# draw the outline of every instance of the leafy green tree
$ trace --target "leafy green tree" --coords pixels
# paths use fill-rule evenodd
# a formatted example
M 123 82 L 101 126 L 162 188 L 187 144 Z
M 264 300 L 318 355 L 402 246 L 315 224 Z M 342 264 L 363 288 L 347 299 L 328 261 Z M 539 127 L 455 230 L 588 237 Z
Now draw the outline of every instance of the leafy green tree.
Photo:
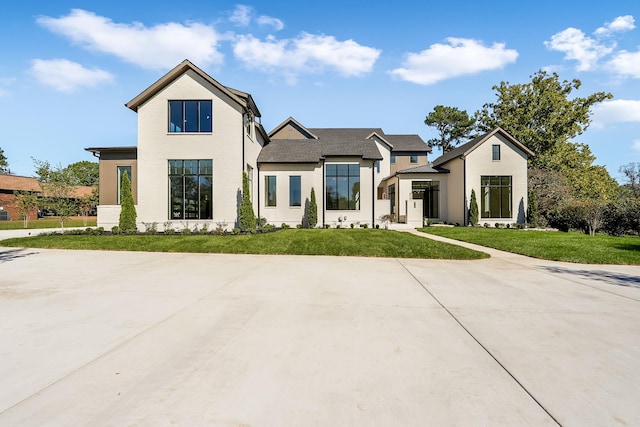
M 35 216 L 37 213 L 39 202 L 36 194 L 32 192 L 26 191 L 14 191 L 14 195 L 16 196 L 16 201 L 19 211 L 20 216 L 23 220 L 24 228 L 28 228 L 29 222 L 31 216 Z
M 121 198 L 121 210 L 119 218 L 119 231 L 123 233 L 133 233 L 137 232 L 137 227 L 136 222 L 137 216 L 130 181 L 127 173 L 125 172 L 122 177 L 120 190 Z
M 99 164 L 96 162 L 84 161 L 80 161 L 68 165 L 66 168 L 69 172 L 69 177 L 71 181 L 69 184 L 74 185 L 93 186 L 98 184 L 99 172 Z
M 469 222 L 470 222 L 472 226 L 476 226 L 478 224 L 479 216 L 479 211 L 477 201 L 476 194 L 474 189 L 472 189 L 471 193 L 469 213 Z
M 99 201 L 98 188 L 94 187 L 92 191 L 91 195 L 81 197 L 78 203 L 78 209 L 80 213 L 83 217 L 83 222 L 85 226 L 87 225 L 89 213 L 97 207 Z
M 579 89 L 581 85 L 580 80 L 560 81 L 557 74 L 540 70 L 531 76 L 531 81 L 523 84 L 510 84 L 504 81 L 491 89 L 496 90 L 497 102 L 485 104 L 476 114 L 479 130 L 488 131 L 499 125 L 534 152 L 536 156 L 531 159 L 531 163 L 536 166 L 545 166 L 543 161 L 549 159 L 538 156 L 548 151 L 584 132 L 590 124 L 590 109 L 593 105 L 613 97 L 610 93 L 597 92 L 586 97 L 570 97 L 573 91 Z
M 529 224 L 535 228 L 539 227 L 539 212 L 535 192 L 532 188 L 529 191 L 528 199 L 527 220 Z
M 455 107 L 450 107 L 437 105 L 432 112 L 427 115 L 424 123 L 428 126 L 435 127 L 439 133 L 439 137 L 430 139 L 426 142 L 431 147 L 441 148 L 443 153 L 451 150 L 464 139 L 469 139 L 471 133 L 474 129 L 476 120 L 475 117 L 469 117 L 468 113 Z
M 249 182 L 248 177 L 246 172 L 243 172 L 242 179 L 242 199 L 239 210 L 239 227 L 242 232 L 254 232 L 256 229 L 257 223 L 252 204 L 250 195 Z
M 8 174 L 9 172 L 9 166 L 7 157 L 4 155 L 4 151 L 0 147 L 0 174 Z
M 310 200 L 308 209 L 307 218 L 307 223 L 309 228 L 315 228 L 317 224 L 318 219 L 317 212 L 317 204 L 315 192 L 314 188 L 312 187 L 310 196 Z
M 632 196 L 636 198 L 640 198 L 640 163 L 630 163 L 620 167 L 619 171 L 625 175 L 626 181 L 624 184 L 624 186 Z

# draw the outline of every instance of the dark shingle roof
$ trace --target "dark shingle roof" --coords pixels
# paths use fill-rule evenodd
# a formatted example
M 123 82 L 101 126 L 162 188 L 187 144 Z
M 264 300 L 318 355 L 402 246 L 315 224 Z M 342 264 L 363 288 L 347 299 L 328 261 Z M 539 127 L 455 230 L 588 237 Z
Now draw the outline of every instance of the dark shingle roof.
M 470 141 L 460 146 L 455 148 L 439 157 L 431 163 L 436 167 L 442 165 L 455 158 L 467 155 L 492 136 L 498 133 L 500 134 L 529 156 L 534 156 L 533 152 L 503 129 L 498 127 L 491 131 L 476 137 Z
M 374 160 L 381 160 L 382 158 L 374 141 L 365 139 L 324 138 L 316 140 L 294 139 L 293 140 L 281 139 L 272 140 L 269 144 L 262 149 L 258 157 L 258 163 L 317 163 L 321 160 L 328 157 L 359 157 L 363 159 Z
M 431 148 L 425 143 L 419 135 L 382 135 L 393 147 L 392 151 L 397 152 L 417 151 L 424 152 L 431 152 Z
M 395 173 L 399 174 L 423 173 L 449 173 L 450 171 L 446 169 L 433 167 L 433 164 L 430 164 L 418 166 L 406 169 L 400 170 Z
M 379 128 L 306 128 L 320 139 L 331 138 L 341 139 L 339 138 L 350 139 L 364 139 L 371 135 L 374 131 L 375 132 L 384 137 L 384 132 Z

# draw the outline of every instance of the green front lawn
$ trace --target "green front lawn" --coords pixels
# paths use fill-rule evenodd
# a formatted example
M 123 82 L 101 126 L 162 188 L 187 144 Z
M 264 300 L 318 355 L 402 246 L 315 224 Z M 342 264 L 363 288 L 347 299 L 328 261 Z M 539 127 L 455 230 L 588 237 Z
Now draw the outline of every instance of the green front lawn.
M 381 257 L 445 259 L 457 259 L 466 260 L 488 258 L 487 254 L 401 232 L 371 229 L 289 229 L 268 233 L 252 235 L 115 235 L 92 236 L 88 235 L 52 235 L 2 240 L 0 246 L 44 248 L 169 252 L 260 254 L 319 255 Z
M 527 230 L 460 227 L 429 227 L 419 229 L 419 231 L 515 253 L 542 259 L 591 264 L 617 264 L 640 265 L 640 237 L 636 236 L 615 237 L 606 235 L 589 236 L 582 233 L 572 232 L 568 233 L 562 232 Z
M 29 221 L 27 229 L 60 228 L 60 220 L 56 217 L 48 217 Z M 96 226 L 96 217 L 89 217 L 86 226 L 82 217 L 73 217 L 72 219 L 65 221 L 65 228 L 70 227 L 75 227 Z M 25 229 L 24 224 L 22 220 L 13 220 L 11 221 L 0 221 L 0 230 L 8 230 Z

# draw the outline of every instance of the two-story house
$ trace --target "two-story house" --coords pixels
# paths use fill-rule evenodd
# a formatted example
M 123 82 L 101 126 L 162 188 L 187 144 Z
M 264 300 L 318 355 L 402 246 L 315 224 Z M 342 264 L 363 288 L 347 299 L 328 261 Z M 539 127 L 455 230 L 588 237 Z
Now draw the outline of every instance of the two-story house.
M 155 223 L 159 229 L 209 226 L 231 229 L 237 225 L 243 172 L 247 173 L 255 214 L 276 225 L 285 224 L 293 226 L 304 222 L 312 187 L 316 193 L 319 226 L 366 224 L 373 226 L 387 219 L 419 226 L 425 218 L 466 225 L 471 189 L 476 191 L 482 222 L 524 222 L 527 199 L 527 159 L 532 153 L 502 129 L 496 129 L 448 152 L 429 164 L 427 157 L 431 150 L 418 135 L 387 135 L 381 128 L 309 128 L 290 117 L 267 134 L 259 121 L 261 115 L 251 95 L 223 85 L 186 60 L 125 105 L 138 114 L 138 145 L 128 147 L 94 147 L 86 149 L 100 157 L 100 205 L 98 209 L 98 225 L 107 228 L 117 224 L 120 210 L 120 183 L 124 172 L 130 176 L 137 208 L 139 228 L 144 230 L 144 224 Z

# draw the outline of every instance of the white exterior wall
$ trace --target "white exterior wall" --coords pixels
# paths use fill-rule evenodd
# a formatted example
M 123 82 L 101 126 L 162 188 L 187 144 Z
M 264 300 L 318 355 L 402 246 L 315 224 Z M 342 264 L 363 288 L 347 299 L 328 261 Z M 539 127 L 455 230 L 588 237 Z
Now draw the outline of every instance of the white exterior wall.
M 260 166 L 259 183 L 259 216 L 265 218 L 269 224 L 279 227 L 284 223 L 292 227 L 302 223 L 305 212 L 305 202 L 310 199 L 311 188 L 314 187 L 316 194 L 316 201 L 318 208 L 318 221 L 321 221 L 320 213 L 322 208 L 322 170 L 320 164 L 264 164 Z M 301 176 L 301 207 L 289 206 L 289 176 Z M 266 206 L 266 176 L 276 176 L 276 207 Z
M 375 176 L 375 180 L 374 185 L 377 193 L 377 189 L 380 185 L 383 179 L 391 175 L 390 161 L 391 151 L 390 147 L 386 144 L 379 141 L 374 137 L 374 140 L 378 149 L 378 150 L 383 158 L 380 162 L 380 172 L 378 172 L 376 167 Z
M 456 158 L 442 166 L 449 170 L 447 182 L 447 194 L 446 198 L 447 216 L 444 218 L 448 223 L 455 224 L 465 225 L 465 215 L 468 201 L 465 197 L 465 175 L 464 170 L 465 164 L 462 159 Z M 468 188 L 468 195 L 472 191 Z
M 466 198 L 470 201 L 471 189 L 475 190 L 479 212 L 481 209 L 481 176 L 512 176 L 512 218 L 482 218 L 480 211 L 479 220 L 480 224 L 488 223 L 492 225 L 496 223 L 507 223 L 524 222 L 526 217 L 527 200 L 527 156 L 509 141 L 500 135 L 494 135 L 470 153 L 466 159 L 467 172 L 466 177 Z M 501 159 L 497 161 L 492 161 L 492 146 L 496 144 L 500 145 Z
M 172 221 L 173 228 L 180 228 L 185 225 L 209 223 L 211 229 L 218 222 L 227 222 L 229 230 L 235 226 L 238 208 L 237 191 L 242 188 L 242 172 L 246 167 L 242 161 L 242 136 L 244 132 L 242 107 L 200 77 L 192 71 L 188 71 L 144 104 L 138 108 L 138 222 L 157 222 L 160 228 L 169 220 L 168 205 L 168 159 L 213 159 L 213 220 L 204 220 Z M 213 119 L 213 133 L 168 133 L 168 100 L 208 100 L 212 99 Z M 258 150 L 249 150 L 252 159 L 245 159 L 245 163 L 255 164 Z

